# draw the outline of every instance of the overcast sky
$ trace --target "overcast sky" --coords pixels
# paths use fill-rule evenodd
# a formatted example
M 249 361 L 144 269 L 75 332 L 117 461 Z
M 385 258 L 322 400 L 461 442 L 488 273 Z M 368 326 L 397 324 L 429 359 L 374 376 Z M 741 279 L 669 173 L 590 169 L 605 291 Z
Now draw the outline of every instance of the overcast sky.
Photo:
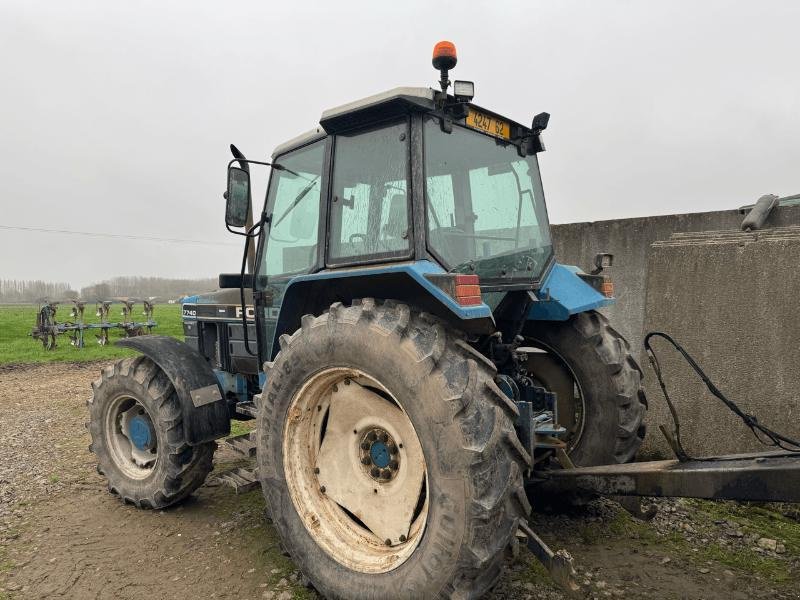
M 429 63 L 432 45 L 441 38 L 454 41 L 460 58 L 452 77 L 476 81 L 476 102 L 526 124 L 541 110 L 552 113 L 541 164 L 552 223 L 737 208 L 767 193 L 786 195 L 800 192 L 800 135 L 799 2 L 711 2 L 707 1 L 461 2 L 267 2 L 135 1 L 117 2 L 0 0 L 0 225 L 202 240 L 202 245 L 96 238 L 0 229 L 0 278 L 60 280 L 80 286 L 116 275 L 207 276 L 238 270 L 242 245 L 223 228 L 223 194 L 229 143 L 235 143 L 250 158 L 266 158 L 276 145 L 317 124 L 321 110 L 399 85 L 434 85 L 438 76 Z

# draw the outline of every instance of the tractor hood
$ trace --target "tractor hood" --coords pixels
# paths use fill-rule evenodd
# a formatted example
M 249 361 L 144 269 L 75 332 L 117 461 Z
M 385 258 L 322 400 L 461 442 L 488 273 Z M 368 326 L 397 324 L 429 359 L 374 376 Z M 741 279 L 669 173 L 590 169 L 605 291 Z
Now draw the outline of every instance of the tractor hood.
M 181 304 L 207 304 L 230 305 L 241 305 L 240 289 L 236 288 L 222 289 L 197 295 L 189 296 L 182 299 Z M 253 304 L 253 297 L 251 289 L 245 288 L 245 302 L 248 306 Z

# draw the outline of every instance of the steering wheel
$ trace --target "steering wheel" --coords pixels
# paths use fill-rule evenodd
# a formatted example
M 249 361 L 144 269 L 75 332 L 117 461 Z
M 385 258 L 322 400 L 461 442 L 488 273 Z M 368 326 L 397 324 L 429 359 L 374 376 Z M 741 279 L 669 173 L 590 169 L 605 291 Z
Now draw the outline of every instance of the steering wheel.
M 465 230 L 457 227 L 444 227 L 440 228 L 442 235 L 452 235 L 457 234 L 464 235 L 468 235 Z
M 349 244 L 354 245 L 356 240 L 360 240 L 361 243 L 364 249 L 366 249 L 367 239 L 367 235 L 363 233 L 354 233 L 349 236 Z

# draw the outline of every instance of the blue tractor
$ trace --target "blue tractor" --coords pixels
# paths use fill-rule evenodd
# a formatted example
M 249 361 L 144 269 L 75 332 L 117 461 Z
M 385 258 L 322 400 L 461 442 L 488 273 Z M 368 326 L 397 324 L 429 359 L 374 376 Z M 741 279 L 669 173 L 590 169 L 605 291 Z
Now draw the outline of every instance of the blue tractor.
M 185 343 L 157 335 L 121 341 L 142 353 L 104 370 L 89 403 L 92 446 L 111 492 L 141 508 L 162 508 L 179 502 L 201 485 L 211 470 L 216 440 L 230 435 L 230 419 L 257 419 L 254 434 L 258 474 L 273 521 L 294 561 L 321 593 L 330 598 L 478 598 L 498 580 L 505 549 L 528 514 L 541 471 L 565 465 L 607 465 L 631 461 L 643 439 L 646 407 L 639 368 L 627 344 L 598 310 L 613 303 L 610 279 L 602 272 L 612 257 L 600 254 L 592 274 L 555 262 L 537 156 L 549 115 L 541 112 L 528 127 L 473 104 L 473 83 L 448 80 L 457 58 L 452 43 L 442 42 L 435 47 L 433 62 L 441 77 L 438 88 L 399 88 L 323 112 L 318 127 L 278 147 L 269 162 L 247 160 L 236 149 L 228 171 L 226 226 L 246 238 L 241 273 L 220 276 L 220 291 L 184 300 Z M 261 213 L 251 217 L 250 165 L 270 166 L 268 190 Z

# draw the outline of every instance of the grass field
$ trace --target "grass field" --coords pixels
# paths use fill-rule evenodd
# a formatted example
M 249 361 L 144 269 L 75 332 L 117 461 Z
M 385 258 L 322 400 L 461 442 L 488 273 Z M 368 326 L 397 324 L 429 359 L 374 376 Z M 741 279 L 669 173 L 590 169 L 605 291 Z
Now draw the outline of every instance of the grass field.
M 59 361 L 66 362 L 81 362 L 116 358 L 135 355 L 135 352 L 118 347 L 112 343 L 124 337 L 122 329 L 109 329 L 110 345 L 102 346 L 96 343 L 95 331 L 89 329 L 85 333 L 85 347 L 81 349 L 71 346 L 69 335 L 62 335 L 57 337 L 57 348 L 51 351 L 44 350 L 41 342 L 30 337 L 30 333 L 36 322 L 38 307 L 34 305 L 1 305 L 0 310 L 0 365 Z M 156 305 L 153 318 L 158 324 L 152 333 L 172 336 L 182 340 L 183 336 L 180 305 L 176 304 Z M 70 305 L 59 306 L 56 316 L 58 323 L 69 320 Z M 85 323 L 97 323 L 100 319 L 94 316 L 94 306 L 87 305 L 84 319 Z M 121 305 L 114 304 L 110 318 L 111 322 L 121 320 Z M 135 307 L 135 319 L 145 319 L 141 313 L 141 304 Z

